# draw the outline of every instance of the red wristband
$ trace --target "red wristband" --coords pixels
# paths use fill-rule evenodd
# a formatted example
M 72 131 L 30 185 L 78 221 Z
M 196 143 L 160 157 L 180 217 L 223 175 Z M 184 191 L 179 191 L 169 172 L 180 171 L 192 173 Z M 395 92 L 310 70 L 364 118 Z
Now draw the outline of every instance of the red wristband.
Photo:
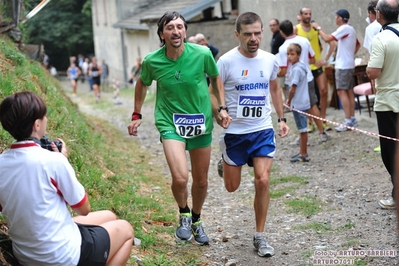
M 132 120 L 131 118 L 132 121 L 142 119 L 142 114 L 138 113 L 139 112 L 134 111 L 132 115 Z

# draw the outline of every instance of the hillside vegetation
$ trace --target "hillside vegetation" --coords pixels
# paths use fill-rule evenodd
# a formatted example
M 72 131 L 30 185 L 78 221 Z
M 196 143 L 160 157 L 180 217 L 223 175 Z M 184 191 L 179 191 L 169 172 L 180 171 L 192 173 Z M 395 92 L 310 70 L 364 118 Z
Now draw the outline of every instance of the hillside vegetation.
M 40 63 L 31 61 L 16 49 L 14 44 L 4 37 L 0 37 L 0 101 L 10 94 L 26 90 L 35 92 L 43 98 L 47 105 L 48 113 L 47 135 L 50 139 L 61 138 L 66 142 L 69 153 L 69 160 L 76 172 L 77 177 L 86 189 L 93 210 L 109 209 L 115 212 L 119 218 L 128 220 L 134 228 L 136 237 L 141 240 L 141 246 L 132 248 L 131 266 L 140 260 L 145 265 L 197 265 L 198 249 L 192 250 L 189 246 L 187 252 L 175 252 L 178 247 L 171 241 L 165 241 L 162 235 L 173 235 L 174 225 L 176 218 L 175 206 L 170 190 L 157 166 L 148 164 L 149 156 L 146 151 L 142 150 L 136 141 L 126 141 L 119 130 L 111 126 L 107 122 L 91 117 L 85 117 L 65 94 L 61 88 L 60 83 L 55 79 L 42 67 Z M 9 265 L 17 265 L 10 254 L 10 242 L 4 217 L 0 214 L 0 264 Z M 14 139 L 0 126 L 0 153 L 9 148 Z M 161 189 L 155 194 L 146 188 L 157 186 Z

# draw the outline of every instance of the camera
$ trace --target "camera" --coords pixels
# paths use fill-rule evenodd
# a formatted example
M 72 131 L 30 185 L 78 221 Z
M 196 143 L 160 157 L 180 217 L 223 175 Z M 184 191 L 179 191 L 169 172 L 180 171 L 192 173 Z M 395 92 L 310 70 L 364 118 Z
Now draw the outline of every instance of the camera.
M 45 136 L 43 136 L 40 140 L 40 142 L 35 141 L 41 146 L 41 147 L 48 150 L 53 151 L 51 144 L 51 142 L 55 142 L 54 143 L 60 152 L 61 152 L 62 148 L 62 142 L 57 140 L 50 140 Z

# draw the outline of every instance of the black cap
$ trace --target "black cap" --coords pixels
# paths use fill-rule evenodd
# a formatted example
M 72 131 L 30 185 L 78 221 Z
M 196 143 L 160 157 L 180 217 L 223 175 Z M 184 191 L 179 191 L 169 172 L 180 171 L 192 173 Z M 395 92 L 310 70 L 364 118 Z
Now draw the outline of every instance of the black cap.
M 349 12 L 345 9 L 341 9 L 337 11 L 336 10 L 336 14 L 342 18 L 343 20 L 348 21 L 350 17 L 350 16 Z

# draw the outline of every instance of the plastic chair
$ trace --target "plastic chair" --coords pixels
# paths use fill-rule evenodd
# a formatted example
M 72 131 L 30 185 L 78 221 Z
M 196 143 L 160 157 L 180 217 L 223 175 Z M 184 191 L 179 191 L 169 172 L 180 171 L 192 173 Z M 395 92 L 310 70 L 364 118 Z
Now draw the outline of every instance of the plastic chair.
M 368 109 L 369 115 L 371 118 L 371 107 L 369 97 L 369 95 L 373 95 L 375 94 L 375 90 L 372 82 L 368 79 L 367 75 L 364 71 L 363 73 L 358 73 L 357 76 L 357 81 L 359 85 L 356 85 L 353 89 L 355 96 L 356 96 L 357 104 L 359 108 L 359 113 L 361 114 L 360 100 L 360 96 L 365 96 L 366 100 L 367 107 Z M 367 82 L 361 83 L 365 80 L 366 78 Z

